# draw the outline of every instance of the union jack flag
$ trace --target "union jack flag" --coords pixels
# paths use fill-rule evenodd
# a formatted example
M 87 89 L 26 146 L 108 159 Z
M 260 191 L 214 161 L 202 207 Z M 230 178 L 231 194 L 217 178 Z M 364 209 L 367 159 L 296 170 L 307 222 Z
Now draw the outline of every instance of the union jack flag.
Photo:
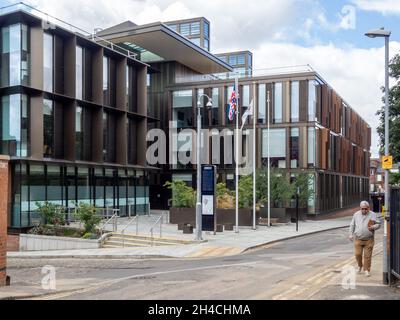
M 228 116 L 229 120 L 232 121 L 234 117 L 235 111 L 236 111 L 237 101 L 235 85 L 234 85 L 232 93 L 229 101 Z

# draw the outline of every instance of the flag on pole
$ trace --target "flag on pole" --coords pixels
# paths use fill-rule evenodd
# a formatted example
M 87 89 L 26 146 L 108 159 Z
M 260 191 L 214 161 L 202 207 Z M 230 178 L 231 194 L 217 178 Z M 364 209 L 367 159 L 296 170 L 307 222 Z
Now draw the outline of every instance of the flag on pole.
M 253 114 L 253 100 L 251 100 L 250 104 L 247 110 L 246 110 L 242 116 L 242 123 L 241 130 L 242 130 L 247 120 L 248 116 L 252 116 Z
M 228 114 L 228 118 L 231 122 L 234 118 L 234 115 L 236 110 L 237 102 L 237 98 L 235 84 L 233 88 L 233 89 L 229 102 Z

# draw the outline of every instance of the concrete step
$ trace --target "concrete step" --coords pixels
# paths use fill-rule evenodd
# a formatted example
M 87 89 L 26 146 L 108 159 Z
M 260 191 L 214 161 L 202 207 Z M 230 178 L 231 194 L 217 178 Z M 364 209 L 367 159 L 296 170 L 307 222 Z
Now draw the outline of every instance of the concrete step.
M 125 240 L 121 237 L 111 236 L 107 242 L 111 241 L 115 242 L 124 243 L 122 242 L 128 243 L 132 243 L 139 244 L 143 243 L 144 244 L 150 244 L 153 242 L 154 245 L 177 245 L 177 243 L 170 242 L 164 241 L 158 241 L 158 239 L 154 239 L 152 242 L 151 239 L 135 239 L 129 238 L 131 239 L 125 238 Z
M 160 242 L 164 242 L 174 244 L 191 244 L 196 243 L 195 241 L 187 240 L 172 238 L 164 237 L 160 238 L 156 236 L 154 238 L 153 237 L 154 241 Z M 149 241 L 153 240 L 150 236 L 139 235 L 131 234 L 126 234 L 124 235 L 125 239 L 140 240 L 145 240 Z M 123 235 L 120 233 L 112 233 L 112 237 L 118 237 L 122 238 Z
M 134 243 L 125 241 L 124 243 L 120 241 L 114 241 L 110 240 L 112 241 L 107 241 L 103 246 L 104 248 L 109 247 L 119 248 L 124 246 L 127 247 L 146 247 L 151 246 L 151 244 L 145 243 Z

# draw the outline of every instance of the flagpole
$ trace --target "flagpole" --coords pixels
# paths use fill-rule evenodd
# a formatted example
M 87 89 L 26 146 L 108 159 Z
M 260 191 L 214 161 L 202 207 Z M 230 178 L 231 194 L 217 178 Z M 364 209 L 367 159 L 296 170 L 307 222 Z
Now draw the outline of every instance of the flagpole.
M 235 195 L 236 193 L 235 216 L 235 233 L 239 233 L 239 227 L 238 223 L 239 215 L 239 185 L 238 187 L 239 179 L 239 133 L 239 107 L 240 109 L 239 100 L 239 94 L 238 75 L 236 75 L 235 78 L 236 101 L 236 140 L 235 165 L 235 184 L 236 190 Z
M 268 162 L 268 168 L 267 166 L 268 176 L 267 180 L 268 186 L 268 218 L 267 223 L 269 228 L 270 226 L 270 210 L 271 206 L 270 201 L 270 93 L 268 90 L 267 95 L 267 146 L 268 156 L 267 154 Z
M 253 82 L 253 230 L 256 230 L 256 144 L 256 119 L 257 111 L 256 88 L 256 84 L 257 83 Z

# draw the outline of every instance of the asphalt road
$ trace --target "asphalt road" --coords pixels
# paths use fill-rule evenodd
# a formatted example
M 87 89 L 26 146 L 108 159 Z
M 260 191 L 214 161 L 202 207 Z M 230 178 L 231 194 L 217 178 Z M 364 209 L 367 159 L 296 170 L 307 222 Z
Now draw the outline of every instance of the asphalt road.
M 113 260 L 59 259 L 47 260 L 25 259 L 8 259 L 8 272 L 16 285 L 39 285 L 43 276 L 42 267 L 46 265 L 54 266 L 56 271 L 57 290 L 70 290 L 66 292 L 56 292 L 37 299 L 167 299 L 193 299 L 204 300 L 213 299 L 231 300 L 254 299 L 307 299 L 318 293 L 323 285 L 333 277 L 340 275 L 344 266 L 354 262 L 353 255 L 353 244 L 347 240 L 347 229 L 345 228 L 306 236 L 269 245 L 240 255 L 218 258 Z M 378 230 L 376 237 L 376 252 L 381 249 L 382 230 Z

